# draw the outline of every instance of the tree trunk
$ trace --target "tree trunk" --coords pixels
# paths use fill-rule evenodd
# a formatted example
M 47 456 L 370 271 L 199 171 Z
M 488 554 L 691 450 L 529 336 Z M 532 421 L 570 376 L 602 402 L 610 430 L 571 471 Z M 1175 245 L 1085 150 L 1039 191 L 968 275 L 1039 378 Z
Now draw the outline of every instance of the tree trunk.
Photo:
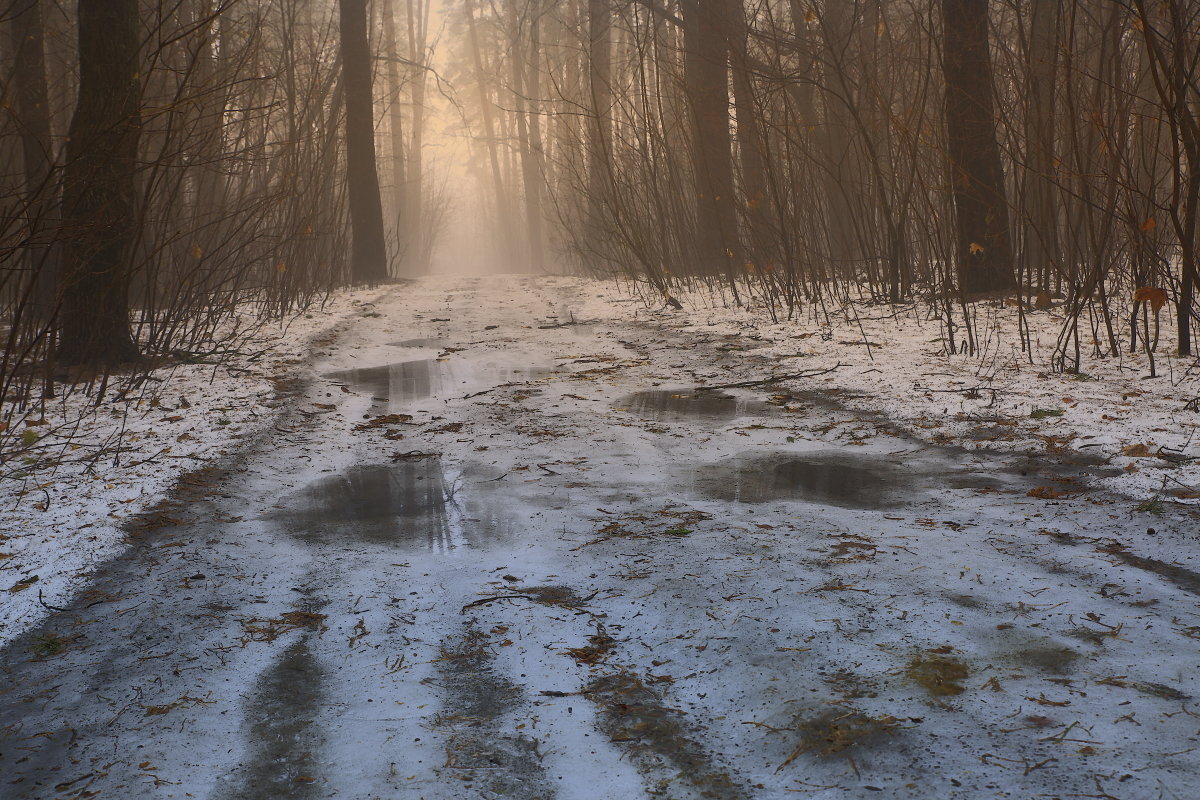
M 774 221 L 767 180 L 767 143 L 759 118 L 748 49 L 748 28 L 743 0 L 722 0 L 726 19 L 729 24 L 727 36 L 729 41 L 739 162 L 750 244 L 748 258 L 758 268 L 768 267 L 771 261 L 769 242 Z
M 611 136 L 611 117 L 612 93 L 611 80 L 612 58 L 611 27 L 611 4 L 606 0 L 588 0 L 588 38 L 590 108 L 588 134 L 588 247 L 595 254 L 605 253 L 606 207 L 612 201 L 610 184 L 612 147 Z
M 372 70 L 367 31 L 367 0 L 339 0 L 340 18 L 340 39 L 346 115 L 346 159 L 352 242 L 351 276 L 354 283 L 378 283 L 388 279 L 386 243 L 376 158 L 373 112 Z
M 1025 264 L 1028 270 L 1027 285 L 1048 292 L 1051 266 L 1058 262 L 1058 210 L 1054 204 L 1052 175 L 1055 155 L 1055 79 L 1057 68 L 1058 34 L 1060 0 L 1039 0 L 1032 4 L 1026 94 L 1028 105 L 1025 124 L 1026 152 L 1025 219 L 1023 224 Z
M 473 0 L 466 0 L 466 17 L 468 26 L 469 44 L 471 48 L 486 143 L 494 191 L 496 215 L 500 228 L 500 237 L 504 245 L 505 269 L 512 269 L 515 261 L 515 247 L 512 218 L 508 204 L 496 133 L 496 125 L 494 117 L 494 106 L 487 92 L 488 75 L 484 67 L 480 38 L 478 33 Z
M 542 183 L 540 119 L 537 106 L 538 90 L 540 9 L 533 7 L 528 18 L 529 43 L 527 51 L 522 50 L 519 33 L 514 36 L 512 56 L 521 149 L 522 183 L 524 187 L 529 259 L 529 272 L 541 275 L 545 270 L 545 256 L 543 244 L 541 196 Z
M 942 0 L 943 42 L 943 65 L 945 80 L 946 123 L 956 216 L 956 248 L 959 289 L 966 299 L 1013 290 L 1014 285 L 1008 211 L 994 117 L 994 95 L 988 29 L 988 8 L 986 0 Z
M 77 106 L 71 123 L 64 172 L 65 281 L 58 357 L 65 363 L 106 367 L 136 359 L 139 353 L 130 332 L 129 298 L 132 246 L 139 228 L 135 176 L 141 126 L 138 52 L 140 37 L 137 0 L 78 0 L 78 20 L 80 88 Z
M 407 20 L 410 43 L 410 60 L 415 63 L 412 91 L 411 143 L 408 153 L 407 171 L 408 185 L 407 210 L 410 218 L 409 233 L 409 244 L 415 255 L 414 273 L 424 274 L 429 268 L 433 243 L 431 235 L 427 235 L 425 215 L 423 144 L 427 76 L 425 68 L 430 9 L 429 0 L 407 0 Z
M 402 274 L 410 274 L 413 259 L 408 233 L 411 226 L 408 218 L 407 207 L 408 183 L 406 165 L 406 145 L 401 104 L 403 86 L 400 75 L 399 46 L 393 4 L 394 0 L 382 0 L 382 17 L 387 58 L 387 70 L 389 101 L 389 121 L 392 163 L 392 192 L 397 258 L 402 264 Z
M 56 303 L 54 295 L 61 249 L 55 241 L 61 208 L 59 189 L 53 174 L 55 165 L 44 46 L 45 36 L 40 0 L 16 0 L 9 23 L 13 57 L 13 107 L 19 125 L 25 182 L 23 202 L 26 227 L 23 267 L 29 271 L 29 278 L 21 290 L 30 303 L 30 333 L 39 337 L 53 316 Z
M 696 232 L 698 267 L 712 275 L 727 275 L 732 287 L 742 259 L 737 227 L 729 118 L 727 21 L 721 9 L 706 1 L 685 4 L 685 78 L 692 122 L 692 157 L 697 205 Z

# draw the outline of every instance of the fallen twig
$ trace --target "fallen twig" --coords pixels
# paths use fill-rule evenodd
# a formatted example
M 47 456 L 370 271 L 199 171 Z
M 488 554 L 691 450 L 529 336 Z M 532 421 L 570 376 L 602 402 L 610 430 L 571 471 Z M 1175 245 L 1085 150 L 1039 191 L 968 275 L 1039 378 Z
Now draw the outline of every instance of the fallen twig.
M 697 391 L 711 391 L 727 389 L 754 387 L 787 381 L 808 378 L 830 373 L 840 368 L 851 365 L 840 363 L 826 369 L 780 375 L 774 375 L 763 379 L 718 385 L 704 386 L 697 387 Z

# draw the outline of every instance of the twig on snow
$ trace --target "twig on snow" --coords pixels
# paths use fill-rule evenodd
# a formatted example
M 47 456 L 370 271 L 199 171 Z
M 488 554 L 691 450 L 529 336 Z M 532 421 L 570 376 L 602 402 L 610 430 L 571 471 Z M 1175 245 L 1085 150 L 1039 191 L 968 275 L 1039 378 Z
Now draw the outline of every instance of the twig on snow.
M 756 387 L 786 381 L 803 379 L 831 373 L 843 367 L 851 365 L 840 363 L 826 369 L 780 375 L 774 375 L 763 379 L 718 385 L 704 386 L 697 387 L 697 391 L 711 391 L 727 389 Z

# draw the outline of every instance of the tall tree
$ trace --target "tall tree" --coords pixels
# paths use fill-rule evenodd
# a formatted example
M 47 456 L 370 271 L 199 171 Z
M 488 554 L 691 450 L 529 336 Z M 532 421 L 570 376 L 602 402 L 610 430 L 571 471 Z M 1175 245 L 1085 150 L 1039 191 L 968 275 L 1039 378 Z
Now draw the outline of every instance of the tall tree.
M 31 295 L 34 313 L 31 319 L 36 335 L 41 335 L 44 325 L 53 314 L 55 277 L 59 248 L 51 238 L 58 221 L 59 209 L 59 194 L 54 182 L 54 156 L 44 47 L 45 39 L 41 0 L 15 0 L 8 26 L 13 57 L 13 110 L 18 123 L 25 180 L 23 207 L 26 224 L 25 267 L 30 275 L 25 291 Z
M 424 188 L 424 133 L 426 109 L 428 38 L 431 8 L 430 0 L 406 0 L 409 47 L 409 59 L 413 65 L 411 100 L 412 105 L 411 138 L 407 164 L 408 194 L 407 209 L 410 217 L 409 243 L 414 255 L 413 270 L 418 274 L 428 271 L 433 243 L 432 231 L 427 230 Z
M 510 270 L 515 262 L 514 226 L 505 188 L 504 172 L 501 163 L 495 116 L 496 109 L 488 91 L 488 73 L 484 66 L 482 42 L 478 29 L 473 0 L 467 0 L 465 9 L 469 40 L 468 44 L 471 50 L 481 114 L 494 194 L 496 214 L 504 247 L 504 259 Z
M 67 142 L 63 202 L 65 244 L 65 282 L 61 314 L 61 333 L 58 356 L 64 363 L 109 366 L 136 359 L 139 353 L 130 331 L 129 299 L 132 247 L 137 231 L 138 212 L 135 185 L 138 145 L 141 133 L 139 64 L 139 21 L 137 0 L 78 0 L 79 94 Z
M 402 261 L 404 273 L 409 272 L 408 266 L 413 255 L 409 250 L 409 221 L 406 207 L 407 203 L 408 183 L 406 171 L 406 146 L 401 99 L 404 89 L 400 74 L 400 54 L 393 4 L 393 0 L 384 0 L 381 10 L 387 59 L 388 101 L 392 165 L 392 196 L 398 260 Z
M 1190 355 L 1192 351 L 1192 320 L 1198 315 L 1193 307 L 1197 290 L 1200 286 L 1200 181 L 1200 45 L 1200 13 L 1192 2 L 1185 0 L 1165 0 L 1153 6 L 1142 0 L 1134 0 L 1146 50 L 1152 79 L 1171 133 L 1175 148 L 1171 173 L 1173 184 L 1168 212 L 1179 247 L 1181 270 L 1176 315 L 1179 355 Z
M 610 187 L 612 148 L 611 122 L 612 90 L 612 44 L 611 40 L 612 10 L 608 0 L 587 0 L 589 117 L 588 136 L 588 180 L 587 185 L 589 249 L 595 254 L 604 253 L 605 208 L 612 201 Z
M 988 27 L 988 5 L 986 0 L 942 0 L 943 46 L 943 67 L 945 82 L 946 125 L 956 219 L 956 248 L 959 289 L 967 299 L 1010 290 L 1015 287 L 1006 195 L 994 116 L 994 93 Z
M 352 242 L 351 276 L 356 283 L 377 283 L 388 279 L 386 244 L 376 156 L 373 111 L 373 85 L 367 21 L 367 0 L 339 0 L 341 53 L 346 114 L 346 156 Z
M 728 83 L 728 33 L 731 28 L 724 4 L 691 0 L 683 5 L 685 28 L 685 79 L 692 123 L 692 158 L 697 206 L 696 233 L 700 266 L 710 274 L 728 276 L 732 285 L 742 262 L 737 223 L 729 118 L 730 102 Z
M 1048 290 L 1050 269 L 1058 260 L 1058 211 L 1054 204 L 1053 177 L 1055 154 L 1055 77 L 1057 70 L 1058 36 L 1060 0 L 1040 0 L 1031 4 L 1029 44 L 1027 60 L 1026 98 L 1028 103 L 1025 120 L 1026 158 L 1025 195 L 1024 202 L 1026 213 L 1023 227 L 1025 263 L 1030 274 L 1025 277 L 1028 283 L 1044 291 Z

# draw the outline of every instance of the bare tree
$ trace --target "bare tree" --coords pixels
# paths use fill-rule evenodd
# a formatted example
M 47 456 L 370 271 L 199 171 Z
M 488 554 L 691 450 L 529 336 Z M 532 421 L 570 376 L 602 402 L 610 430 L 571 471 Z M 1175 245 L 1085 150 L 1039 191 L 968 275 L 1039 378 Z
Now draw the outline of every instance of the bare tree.
M 339 0 L 341 31 L 340 35 L 346 114 L 346 157 L 352 239 L 352 262 L 351 273 L 356 283 L 377 283 L 388 279 L 388 264 L 375 144 L 371 59 L 367 31 L 367 0 Z
M 65 280 L 58 356 L 65 364 L 111 365 L 136 359 L 140 355 L 130 332 L 130 262 L 139 216 L 135 183 L 141 122 L 138 54 L 141 41 L 137 0 L 80 0 L 78 7 L 80 90 L 67 144 L 64 183 Z
M 983 0 L 942 0 L 943 68 L 946 86 L 946 126 L 956 220 L 959 290 L 968 298 L 1013 290 L 1014 284 L 1007 202 L 995 121 L 987 3 Z

